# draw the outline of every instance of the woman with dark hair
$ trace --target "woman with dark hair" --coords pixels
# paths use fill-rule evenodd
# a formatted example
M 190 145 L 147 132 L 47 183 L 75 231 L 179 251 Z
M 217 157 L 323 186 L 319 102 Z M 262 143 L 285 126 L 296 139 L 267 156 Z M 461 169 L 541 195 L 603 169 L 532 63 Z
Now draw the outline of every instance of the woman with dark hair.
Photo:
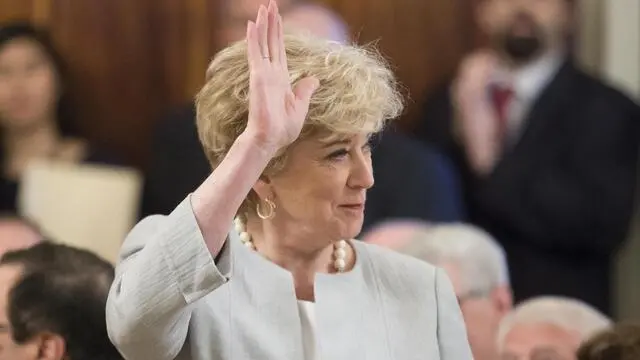
M 19 180 L 27 167 L 33 160 L 48 160 L 72 163 L 93 162 L 108 162 L 105 157 L 91 148 L 85 139 L 79 138 L 73 128 L 73 109 L 68 99 L 66 73 L 62 60 L 46 33 L 25 22 L 16 22 L 0 26 L 0 211 L 14 211 L 16 207 L 16 198 Z

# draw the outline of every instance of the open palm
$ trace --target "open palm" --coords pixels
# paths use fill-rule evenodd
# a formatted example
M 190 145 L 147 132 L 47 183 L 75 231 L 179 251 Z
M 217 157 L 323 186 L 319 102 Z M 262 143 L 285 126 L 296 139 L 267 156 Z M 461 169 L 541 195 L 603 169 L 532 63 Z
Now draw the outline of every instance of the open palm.
M 247 47 L 250 76 L 249 99 L 249 114 L 247 130 L 250 134 L 260 141 L 262 146 L 268 146 L 275 150 L 288 145 L 297 139 L 301 131 L 308 111 L 310 98 L 319 84 L 315 78 L 309 77 L 302 79 L 292 88 L 289 76 L 284 40 L 282 20 L 275 2 L 271 0 L 268 9 L 261 5 L 255 23 L 250 21 L 247 27 Z

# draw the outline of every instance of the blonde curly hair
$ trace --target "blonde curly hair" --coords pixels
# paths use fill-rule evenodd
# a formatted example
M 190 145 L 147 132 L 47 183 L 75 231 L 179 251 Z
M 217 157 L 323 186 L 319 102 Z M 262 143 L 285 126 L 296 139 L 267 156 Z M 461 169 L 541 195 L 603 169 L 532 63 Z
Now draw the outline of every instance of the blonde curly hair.
M 371 46 L 362 47 L 330 41 L 300 34 L 286 34 L 284 39 L 291 84 L 295 85 L 298 80 L 311 75 L 319 80 L 320 85 L 311 98 L 309 111 L 300 136 L 297 141 L 320 135 L 332 138 L 343 138 L 359 134 L 372 134 L 380 131 L 387 121 L 397 117 L 403 109 L 403 102 L 395 76 L 382 56 Z M 213 169 L 224 159 L 234 142 L 247 126 L 249 98 L 249 71 L 246 41 L 239 41 L 220 51 L 211 62 L 206 74 L 206 83 L 196 97 L 197 126 L 200 142 Z M 265 174 L 273 175 L 285 165 L 288 148 L 281 150 L 265 169 Z M 240 214 L 255 207 L 257 198 L 253 191 L 241 206 Z

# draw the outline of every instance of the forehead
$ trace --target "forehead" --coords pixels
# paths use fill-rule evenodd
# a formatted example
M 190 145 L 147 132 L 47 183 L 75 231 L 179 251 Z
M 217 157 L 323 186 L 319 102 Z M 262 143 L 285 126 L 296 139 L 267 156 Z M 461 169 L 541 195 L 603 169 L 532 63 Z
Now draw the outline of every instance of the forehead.
M 556 325 L 542 323 L 540 324 L 523 324 L 515 325 L 506 336 L 504 342 L 504 348 L 506 352 L 521 353 L 530 353 L 533 349 L 542 348 L 555 349 L 561 352 L 575 352 L 580 342 L 579 336 Z
M 0 47 L 0 61 L 24 61 L 25 58 L 39 58 L 45 56 L 41 46 L 36 41 L 25 38 L 16 38 L 18 39 L 12 40 Z
M 294 146 L 300 149 L 322 149 L 336 146 L 363 143 L 369 140 L 371 134 L 364 133 L 360 134 L 339 134 L 322 131 L 322 132 L 315 133 L 296 142 Z

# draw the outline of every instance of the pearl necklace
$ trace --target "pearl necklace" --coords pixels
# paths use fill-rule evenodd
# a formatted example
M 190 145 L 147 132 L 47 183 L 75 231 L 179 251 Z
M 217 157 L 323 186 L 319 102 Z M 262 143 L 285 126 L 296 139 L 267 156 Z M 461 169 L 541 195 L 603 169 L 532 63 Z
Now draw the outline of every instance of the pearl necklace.
M 347 242 L 344 240 L 340 240 L 335 243 L 334 242 L 333 265 L 337 272 L 344 272 L 346 265 L 346 252 Z M 256 248 L 252 240 L 251 235 L 247 232 L 243 223 L 240 218 L 235 218 L 234 221 L 235 226 L 235 230 L 239 233 L 240 239 L 245 246 L 250 249 L 256 251 Z

